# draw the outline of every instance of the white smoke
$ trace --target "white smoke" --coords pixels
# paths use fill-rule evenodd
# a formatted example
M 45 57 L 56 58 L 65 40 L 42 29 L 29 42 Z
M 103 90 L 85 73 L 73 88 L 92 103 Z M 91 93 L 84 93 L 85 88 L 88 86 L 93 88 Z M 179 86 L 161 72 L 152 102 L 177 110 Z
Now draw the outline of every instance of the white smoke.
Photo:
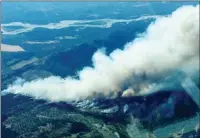
M 176 10 L 170 15 L 165 17 L 161 17 L 149 26 L 144 34 L 133 41 L 125 45 L 124 50 L 117 49 L 107 56 L 103 50 L 99 50 L 94 54 L 92 59 L 93 63 L 93 67 L 85 67 L 80 71 L 78 73 L 78 79 L 71 77 L 70 76 L 64 79 L 56 76 L 49 77 L 44 79 L 40 79 L 28 82 L 21 80 L 16 81 L 14 84 L 9 86 L 5 91 L 17 94 L 29 95 L 36 98 L 49 100 L 50 101 L 65 101 L 70 100 L 83 99 L 95 96 L 101 95 L 105 96 L 116 95 L 121 91 L 132 88 L 134 92 L 142 92 L 147 87 L 153 84 L 157 80 L 169 75 L 174 71 L 179 70 L 188 65 L 192 68 L 199 69 L 199 5 L 197 6 L 184 6 Z

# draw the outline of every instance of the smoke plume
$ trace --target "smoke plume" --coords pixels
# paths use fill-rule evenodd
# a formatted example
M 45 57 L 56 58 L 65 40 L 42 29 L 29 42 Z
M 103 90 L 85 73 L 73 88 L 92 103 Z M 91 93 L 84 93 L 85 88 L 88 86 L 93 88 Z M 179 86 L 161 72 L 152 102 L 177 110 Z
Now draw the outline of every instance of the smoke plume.
M 57 76 L 52 76 L 47 78 L 35 80 L 28 82 L 26 82 L 22 79 L 17 80 L 14 84 L 10 85 L 5 91 L 6 92 L 31 96 L 38 99 L 45 99 L 51 101 L 64 101 L 82 99 L 98 96 L 115 96 L 119 94 L 119 92 L 125 91 L 125 95 L 129 95 L 128 92 L 135 93 L 144 92 L 156 82 L 165 77 L 178 70 L 184 70 L 184 68 L 199 69 L 199 5 L 195 6 L 184 6 L 179 8 L 170 15 L 164 17 L 160 17 L 154 22 L 149 25 L 145 33 L 144 33 L 125 45 L 123 50 L 117 49 L 108 55 L 106 55 L 104 50 L 99 50 L 95 52 L 92 59 L 93 63 L 93 67 L 85 67 L 80 71 L 78 73 L 78 79 L 70 76 L 63 79 Z

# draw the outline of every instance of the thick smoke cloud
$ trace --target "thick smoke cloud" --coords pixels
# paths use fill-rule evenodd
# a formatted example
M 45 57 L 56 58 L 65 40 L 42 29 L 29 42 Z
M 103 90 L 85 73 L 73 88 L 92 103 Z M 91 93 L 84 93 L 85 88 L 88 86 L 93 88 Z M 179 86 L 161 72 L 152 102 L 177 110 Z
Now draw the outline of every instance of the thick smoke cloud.
M 150 87 L 151 87 L 158 81 L 178 70 L 187 70 L 190 68 L 192 70 L 187 72 L 193 72 L 193 69 L 199 70 L 199 5 L 197 6 L 187 6 L 181 7 L 168 16 L 159 18 L 148 27 L 145 33 L 144 33 L 131 42 L 126 44 L 123 50 L 117 49 L 113 51 L 110 55 L 106 55 L 104 50 L 99 50 L 94 54 L 92 59 L 93 63 L 93 67 L 85 67 L 77 73 L 79 78 L 68 77 L 64 79 L 54 76 L 48 78 L 35 80 L 30 82 L 24 82 L 24 80 L 19 79 L 14 84 L 9 86 L 5 91 L 17 94 L 29 95 L 35 98 L 44 99 L 51 101 L 63 101 L 83 99 L 95 96 L 117 96 L 122 91 L 126 92 L 122 95 L 128 96 L 130 91 L 130 93 L 141 93 L 146 91 Z

